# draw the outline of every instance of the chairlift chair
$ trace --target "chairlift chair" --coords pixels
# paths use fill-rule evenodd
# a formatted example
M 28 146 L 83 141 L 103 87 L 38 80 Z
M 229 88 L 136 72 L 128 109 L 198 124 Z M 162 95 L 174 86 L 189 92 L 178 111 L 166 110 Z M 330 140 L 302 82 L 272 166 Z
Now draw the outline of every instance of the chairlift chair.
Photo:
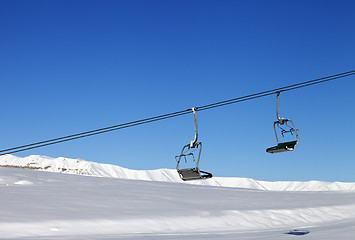
M 289 151 L 293 151 L 295 149 L 299 142 L 298 130 L 296 129 L 294 124 L 292 120 L 288 119 L 280 118 L 279 115 L 279 98 L 280 92 L 277 92 L 277 121 L 275 121 L 273 125 L 276 139 L 277 141 L 277 145 L 266 149 L 266 152 L 271 153 L 277 153 Z M 280 142 L 279 139 L 276 128 L 276 125 L 280 131 L 281 129 L 281 135 L 283 138 L 285 133 L 290 133 L 291 135 L 295 134 L 296 140 L 284 142 Z M 291 125 L 288 124 L 291 123 Z
M 202 144 L 201 142 L 197 142 L 198 136 L 197 117 L 196 112 L 196 108 L 192 108 L 193 114 L 194 112 L 195 128 L 195 137 L 193 141 L 183 147 L 181 152 L 180 155 L 176 156 L 175 158 L 177 162 L 177 164 L 176 169 L 181 179 L 185 181 L 191 180 L 195 180 L 212 178 L 213 175 L 210 173 L 199 169 L 199 163 L 201 155 L 202 148 Z M 195 162 L 195 166 L 190 168 L 180 168 L 180 165 L 181 161 L 190 162 L 190 161 Z M 195 152 L 199 153 L 198 154 L 197 159 L 195 158 L 194 153 Z

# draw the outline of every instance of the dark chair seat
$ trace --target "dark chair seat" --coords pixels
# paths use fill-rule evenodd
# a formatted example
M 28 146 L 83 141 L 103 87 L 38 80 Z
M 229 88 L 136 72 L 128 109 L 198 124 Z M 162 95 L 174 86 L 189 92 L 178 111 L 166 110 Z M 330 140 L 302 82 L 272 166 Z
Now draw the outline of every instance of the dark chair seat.
M 281 152 L 290 151 L 294 150 L 295 146 L 297 143 L 297 141 L 292 141 L 288 142 L 280 143 L 276 146 L 272 147 L 266 149 L 266 152 L 271 153 L 277 153 Z
M 190 168 L 186 169 L 179 169 L 178 172 L 179 176 L 180 174 L 181 179 L 185 181 L 189 180 L 193 180 L 204 179 L 211 178 L 212 176 L 212 174 L 204 171 L 202 171 L 197 168 Z

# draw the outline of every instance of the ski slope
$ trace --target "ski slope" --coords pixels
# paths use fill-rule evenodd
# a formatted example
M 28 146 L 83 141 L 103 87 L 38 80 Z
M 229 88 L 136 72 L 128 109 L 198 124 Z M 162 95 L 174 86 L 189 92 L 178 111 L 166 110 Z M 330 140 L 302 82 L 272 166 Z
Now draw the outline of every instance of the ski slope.
M 304 238 L 313 240 L 336 239 L 355 240 L 355 191 L 351 190 L 352 183 L 346 184 L 348 189 L 340 190 L 341 183 L 336 183 L 337 189 L 330 183 L 309 183 L 316 191 L 305 191 L 306 183 L 300 188 L 291 183 L 275 182 L 280 187 L 274 187 L 276 191 L 262 190 L 258 187 L 247 188 L 242 181 L 240 188 L 232 187 L 208 186 L 207 180 L 199 185 L 187 184 L 181 181 L 175 182 L 171 175 L 174 170 L 134 171 L 118 167 L 112 168 L 108 165 L 101 166 L 101 171 L 94 167 L 96 173 L 104 174 L 103 169 L 117 175 L 121 168 L 121 176 L 98 177 L 89 171 L 83 175 L 55 173 L 55 169 L 61 168 L 79 171 L 71 161 L 87 166 L 80 169 L 90 169 L 87 165 L 97 166 L 96 164 L 81 160 L 55 159 L 37 156 L 22 158 L 8 155 L 6 164 L 14 163 L 19 164 L 32 162 L 31 166 L 35 169 L 47 159 L 54 164 L 52 169 L 45 165 L 47 171 L 35 171 L 27 169 L 0 167 L 0 239 L 156 239 L 192 239 L 196 240 L 209 239 L 271 239 L 276 240 Z M 310 232 L 302 236 L 286 234 L 295 230 Z M 321 184 L 332 186 L 333 190 L 319 191 Z M 4 155 L 1 159 L 1 165 L 5 165 Z M 149 178 L 144 181 L 138 179 L 144 177 Z M 235 182 L 241 180 L 236 177 Z M 287 187 L 287 191 L 280 190 Z M 262 186 L 263 190 L 267 184 Z
M 0 158 L 0 166 L 8 166 L 26 168 L 44 171 L 93 176 L 137 180 L 157 181 L 168 182 L 174 182 L 183 183 L 177 174 L 175 169 L 141 170 L 133 170 L 114 165 L 91 162 L 80 159 L 73 159 L 61 157 L 57 158 L 52 158 L 44 156 L 32 155 L 24 158 L 11 155 L 2 155 Z M 184 183 L 211 186 L 241 188 L 265 190 L 276 191 L 355 191 L 355 183 L 311 181 L 307 182 L 289 181 L 280 181 L 276 182 L 260 181 L 248 178 L 226 177 L 214 177 L 211 179 L 185 182 Z

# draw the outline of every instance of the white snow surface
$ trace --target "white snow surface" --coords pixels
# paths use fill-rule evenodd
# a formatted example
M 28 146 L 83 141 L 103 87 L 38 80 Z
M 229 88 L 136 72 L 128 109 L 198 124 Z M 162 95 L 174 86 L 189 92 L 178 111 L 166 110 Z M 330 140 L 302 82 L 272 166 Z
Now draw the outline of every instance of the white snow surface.
M 339 183 L 305 182 L 302 187 L 295 187 L 302 183 L 286 182 L 271 183 L 239 178 L 217 178 L 215 182 L 205 181 L 195 185 L 182 184 L 174 170 L 136 171 L 105 164 L 100 164 L 74 159 L 33 156 L 22 158 L 8 155 L 0 157 L 0 165 L 5 166 L 30 167 L 39 171 L 17 168 L 0 167 L 0 239 L 56 239 L 60 240 L 75 239 L 99 239 L 103 240 L 124 239 L 179 240 L 183 239 L 204 240 L 218 239 L 223 240 L 239 239 L 278 240 L 298 239 L 321 240 L 334 239 L 355 240 L 355 191 L 350 187 L 353 183 L 343 185 Z M 285 234 L 294 230 L 310 232 L 302 236 Z M 72 174 L 61 174 L 53 172 L 63 172 Z M 99 177 L 80 176 L 79 174 Z
M 274 182 L 254 180 L 249 178 L 229 177 L 214 177 L 211 179 L 185 182 L 180 179 L 175 169 L 140 170 L 133 170 L 114 165 L 91 162 L 80 159 L 74 159 L 61 157 L 57 158 L 36 155 L 32 155 L 24 158 L 11 155 L 2 155 L 0 158 L 0 166 L 10 166 L 26 168 L 30 168 L 42 171 L 57 172 L 72 174 L 125 179 L 154 181 L 171 182 L 176 182 L 201 185 L 226 187 L 278 191 L 355 191 L 355 183 L 335 182 L 310 181 L 306 182 L 296 181 L 280 181 Z

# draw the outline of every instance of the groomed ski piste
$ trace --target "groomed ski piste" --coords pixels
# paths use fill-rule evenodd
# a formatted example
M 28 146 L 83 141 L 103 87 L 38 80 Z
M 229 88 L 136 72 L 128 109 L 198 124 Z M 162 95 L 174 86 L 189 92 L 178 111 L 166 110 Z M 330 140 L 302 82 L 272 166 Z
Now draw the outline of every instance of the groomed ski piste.
M 0 161 L 0 239 L 162 239 L 192 239 L 196 240 L 209 239 L 270 239 L 277 240 L 301 238 L 315 240 L 334 239 L 355 240 L 355 183 L 346 183 L 338 182 L 330 183 L 317 181 L 303 182 L 289 182 L 285 181 L 275 182 L 259 181 L 246 178 L 231 178 L 215 177 L 211 179 L 185 182 L 180 179 L 175 170 L 169 169 L 147 170 L 132 170 L 113 165 L 96 163 L 78 159 L 31 156 L 23 158 L 11 155 L 2 155 Z

